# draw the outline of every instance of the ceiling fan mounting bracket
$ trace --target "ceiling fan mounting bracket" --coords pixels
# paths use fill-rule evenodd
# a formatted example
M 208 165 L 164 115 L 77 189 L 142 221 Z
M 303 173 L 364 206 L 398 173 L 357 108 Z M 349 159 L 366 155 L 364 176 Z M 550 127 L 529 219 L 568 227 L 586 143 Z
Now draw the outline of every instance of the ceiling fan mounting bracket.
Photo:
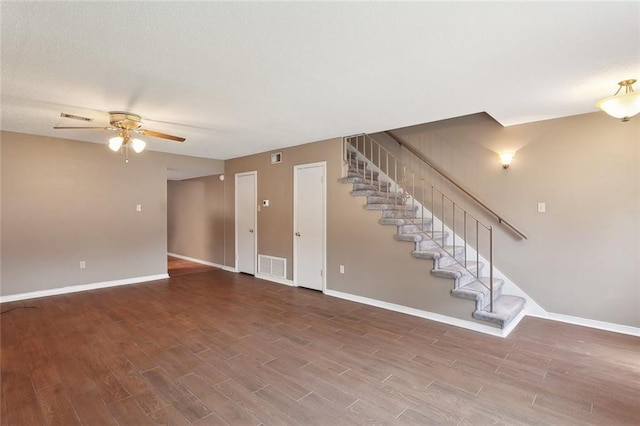
M 139 115 L 127 112 L 117 111 L 109 112 L 110 118 L 110 124 L 114 127 L 122 129 L 131 130 L 136 130 L 142 128 L 141 118 Z

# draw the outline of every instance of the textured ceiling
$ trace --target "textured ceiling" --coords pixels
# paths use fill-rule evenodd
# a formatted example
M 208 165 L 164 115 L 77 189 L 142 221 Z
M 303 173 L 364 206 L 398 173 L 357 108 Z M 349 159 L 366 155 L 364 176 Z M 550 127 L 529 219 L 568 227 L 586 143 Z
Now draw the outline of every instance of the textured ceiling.
M 54 125 L 81 126 L 86 123 L 60 118 L 61 111 L 91 117 L 96 125 L 107 125 L 107 111 L 128 110 L 143 116 L 147 128 L 188 138 L 184 144 L 146 137 L 149 149 L 212 158 L 225 159 L 338 136 L 396 128 L 485 111 L 504 125 L 508 125 L 591 112 L 597 99 L 614 93 L 618 80 L 640 77 L 640 2 L 497 2 L 427 2 L 423 3 L 373 2 L 223 2 L 22 2 L 1 2 L 1 56 L 2 129 L 102 143 L 111 135 L 104 131 L 52 130 Z

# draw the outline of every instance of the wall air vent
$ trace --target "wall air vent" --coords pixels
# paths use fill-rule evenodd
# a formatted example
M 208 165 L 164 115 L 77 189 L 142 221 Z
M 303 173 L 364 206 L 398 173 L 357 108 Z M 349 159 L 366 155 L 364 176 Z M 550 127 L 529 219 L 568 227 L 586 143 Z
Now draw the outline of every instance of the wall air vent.
M 84 117 L 76 115 L 65 113 L 64 112 L 59 115 L 63 118 L 67 118 L 82 121 L 88 122 L 92 122 L 93 120 L 93 118 Z
M 267 275 L 279 278 L 286 279 L 286 259 L 258 254 L 258 272 L 261 274 Z

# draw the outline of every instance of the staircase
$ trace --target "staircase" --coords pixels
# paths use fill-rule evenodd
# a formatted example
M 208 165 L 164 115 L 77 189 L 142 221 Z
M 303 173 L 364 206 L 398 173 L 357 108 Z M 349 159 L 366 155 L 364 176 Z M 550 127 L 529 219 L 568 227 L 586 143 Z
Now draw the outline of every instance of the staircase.
M 345 138 L 344 155 L 345 169 L 340 183 L 353 185 L 352 196 L 366 197 L 365 210 L 379 210 L 381 214 L 379 224 L 398 228 L 394 239 L 400 242 L 413 243 L 412 257 L 432 262 L 431 275 L 452 281 L 451 296 L 475 301 L 475 309 L 472 314 L 473 318 L 494 324 L 503 329 L 507 328 L 524 308 L 526 299 L 516 296 L 503 294 L 504 280 L 493 277 L 493 267 L 481 261 L 479 245 L 480 222 L 453 202 L 453 214 L 452 227 L 445 223 L 447 197 L 420 178 L 420 184 L 416 186 L 414 173 L 409 171 L 397 157 L 366 135 Z M 456 223 L 461 221 L 460 217 L 464 217 L 464 237 L 456 235 Z M 467 234 L 469 219 L 477 233 L 470 238 Z M 490 263 L 492 263 L 493 252 L 492 227 L 486 227 L 491 235 L 490 252 Z M 429 201 L 424 189 L 431 194 L 431 209 L 424 207 Z M 442 213 L 440 218 L 433 214 L 434 210 Z M 475 248 L 471 247 L 475 236 Z M 443 201 L 440 206 L 436 205 L 439 200 Z M 459 216 L 456 220 L 456 211 Z

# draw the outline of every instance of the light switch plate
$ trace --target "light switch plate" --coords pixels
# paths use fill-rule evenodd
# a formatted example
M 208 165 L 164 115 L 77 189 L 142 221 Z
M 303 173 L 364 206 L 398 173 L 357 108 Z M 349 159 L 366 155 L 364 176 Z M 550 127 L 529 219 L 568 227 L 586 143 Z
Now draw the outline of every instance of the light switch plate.
M 542 202 L 539 202 L 537 205 L 537 209 L 538 213 L 545 213 L 546 211 L 546 203 Z

